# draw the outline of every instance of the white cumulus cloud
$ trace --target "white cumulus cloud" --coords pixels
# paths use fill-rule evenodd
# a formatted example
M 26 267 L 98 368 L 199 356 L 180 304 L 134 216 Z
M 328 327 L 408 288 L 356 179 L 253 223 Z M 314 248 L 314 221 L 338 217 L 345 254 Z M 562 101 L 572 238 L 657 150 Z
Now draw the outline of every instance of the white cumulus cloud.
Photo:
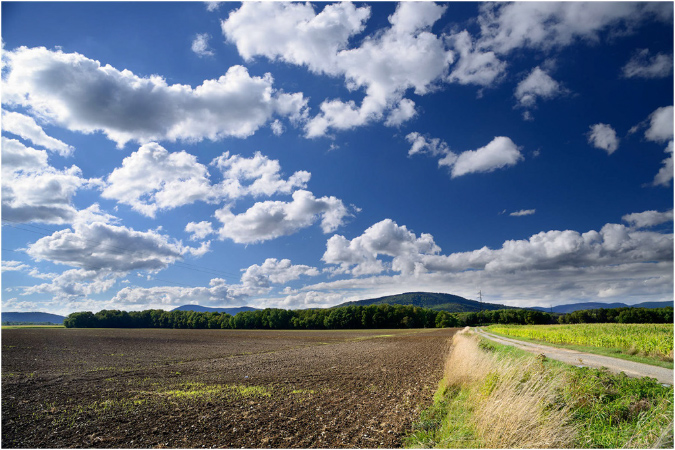
M 447 39 L 459 55 L 459 60 L 453 67 L 451 72 L 448 77 L 448 81 L 463 84 L 473 84 L 481 86 L 491 86 L 504 74 L 507 64 L 499 59 L 493 51 L 484 51 L 478 48 L 476 43 L 468 32 L 465 30 L 457 34 L 449 36 Z
M 134 230 L 128 227 L 109 224 L 103 221 L 75 222 L 71 229 L 65 229 L 43 238 L 28 246 L 27 254 L 37 260 L 45 260 L 90 271 L 128 272 L 134 270 L 156 271 L 162 269 L 198 249 L 184 246 L 179 242 L 152 230 L 144 232 Z
M 221 239 L 231 239 L 237 243 L 256 243 L 295 233 L 300 229 L 308 227 L 315 223 L 320 218 L 322 231 L 326 233 L 333 231 L 344 223 L 345 218 L 351 215 L 348 209 L 341 200 L 334 197 L 326 197 L 316 198 L 311 192 L 304 190 L 298 190 L 293 193 L 291 202 L 273 201 L 258 202 L 241 214 L 233 214 L 230 205 L 216 211 L 214 216 L 223 224 L 217 231 Z
M 47 135 L 41 126 L 37 124 L 34 118 L 20 113 L 2 110 L 2 130 L 30 141 L 35 145 L 58 153 L 62 156 L 70 156 L 74 152 L 74 148 L 57 139 Z
M 1 262 L 3 263 L 1 268 L 2 272 L 9 271 L 18 271 L 31 268 L 27 265 L 19 261 L 5 260 Z
M 673 172 L 674 168 L 673 159 L 673 106 L 667 106 L 656 109 L 649 117 L 649 127 L 644 133 L 645 138 L 651 141 L 659 143 L 668 142 L 665 151 L 669 156 L 662 161 L 662 166 L 652 182 L 653 186 L 668 186 L 673 178 Z
M 618 2 L 514 2 L 512 3 L 487 3 L 482 5 L 478 22 L 481 28 L 480 47 L 492 49 L 498 53 L 505 54 L 519 48 L 529 48 L 543 51 L 564 47 L 579 41 L 592 44 L 600 40 L 600 33 L 608 29 L 617 34 L 629 34 L 638 26 L 650 20 L 672 22 L 673 10 L 668 4 L 660 3 Z
M 48 156 L 46 151 L 42 150 L 37 150 L 26 146 L 17 140 L 2 136 L 2 171 L 3 177 L 10 177 L 17 172 L 32 172 L 42 170 L 48 168 Z
M 187 287 L 167 286 L 160 286 L 148 288 L 126 287 L 119 291 L 112 301 L 127 305 L 137 305 L 147 310 L 148 305 L 159 307 L 173 306 L 187 303 L 227 305 L 241 305 L 242 301 L 253 297 L 267 294 L 273 289 L 274 285 L 282 285 L 306 275 L 310 277 L 320 274 L 317 268 L 304 265 L 293 265 L 289 259 L 278 260 L 274 258 L 267 258 L 262 265 L 253 264 L 244 270 L 239 283 L 230 285 L 220 278 L 215 278 L 210 281 L 208 286 Z
M 75 219 L 77 212 L 71 201 L 78 189 L 92 187 L 99 184 L 99 180 L 83 178 L 81 170 L 75 165 L 65 169 L 59 170 L 49 165 L 46 151 L 33 149 L 16 140 L 2 137 L 2 219 L 12 222 L 41 222 L 61 224 L 70 222 Z
M 218 79 L 206 80 L 195 88 L 180 84 L 169 85 L 161 76 L 140 77 L 127 70 L 119 70 L 76 53 L 49 50 L 43 47 L 35 48 L 22 47 L 4 53 L 6 74 L 3 78 L 3 104 L 26 106 L 34 114 L 74 131 L 89 133 L 100 131 L 120 146 L 131 140 L 143 143 L 159 140 L 176 140 L 199 141 L 204 139 L 217 140 L 227 137 L 248 137 L 276 116 L 289 118 L 296 121 L 302 119 L 307 101 L 301 93 L 288 94 L 274 89 L 272 75 L 251 76 L 244 66 L 232 66 Z
M 106 186 L 102 192 L 102 197 L 116 200 L 149 217 L 155 217 L 156 211 L 174 208 L 200 200 L 208 201 L 214 197 L 206 166 L 198 163 L 196 157 L 184 151 L 171 153 L 155 142 L 140 146 L 139 150 L 124 158 L 122 166 L 113 170 L 106 180 Z
M 520 107 L 527 108 L 535 108 L 539 99 L 549 100 L 558 96 L 566 93 L 567 91 L 559 82 L 555 80 L 547 73 L 539 67 L 535 67 L 526 78 L 521 81 L 517 86 L 514 94 Z
M 297 279 L 301 276 L 316 276 L 320 274 L 317 268 L 305 265 L 293 265 L 289 259 L 278 260 L 275 258 L 267 258 L 262 265 L 252 265 L 247 268 L 242 275 L 241 280 L 241 284 L 249 286 L 255 286 L 265 288 L 270 287 L 271 284 L 284 284 Z
M 306 67 L 313 72 L 343 77 L 349 90 L 363 89 L 366 95 L 358 106 L 355 101 L 325 100 L 319 107 L 320 112 L 308 121 L 305 128 L 307 137 L 325 136 L 331 129 L 343 130 L 381 121 L 390 126 L 398 126 L 416 115 L 414 101 L 404 97 L 406 90 L 413 89 L 416 94 L 423 95 L 433 89 L 436 83 L 442 81 L 454 57 L 441 38 L 430 32 L 431 27 L 444 13 L 446 7 L 427 2 L 401 3 L 389 18 L 391 27 L 363 39 L 358 47 L 349 48 L 349 38 L 361 32 L 370 14 L 369 7 L 356 8 L 352 3 L 327 4 L 318 15 L 310 4 L 268 2 L 270 3 L 246 3 L 222 22 L 223 33 L 229 41 L 235 43 L 241 56 L 248 60 L 260 56 Z
M 184 151 L 170 153 L 158 143 L 150 143 L 144 145 L 123 160 L 122 166 L 115 169 L 107 178 L 102 194 L 104 198 L 114 199 L 149 217 L 155 217 L 157 211 L 167 210 L 198 201 L 215 202 L 225 199 L 235 199 L 248 195 L 255 196 L 271 196 L 275 194 L 290 194 L 294 189 L 305 188 L 311 176 L 310 172 L 302 171 L 296 172 L 287 179 L 282 179 L 281 166 L 277 160 L 272 160 L 258 152 L 249 158 L 224 152 L 221 156 L 214 158 L 210 165 L 219 169 L 223 177 L 221 182 L 213 184 L 207 166 L 198 162 L 195 156 Z
M 370 8 L 366 6 L 358 8 L 351 3 L 345 2 L 326 5 L 320 13 L 316 14 L 312 5 L 308 3 L 263 2 L 259 3 L 245 2 L 240 8 L 230 13 L 229 17 L 221 22 L 222 31 L 227 40 L 235 44 L 239 53 L 245 60 L 250 61 L 256 56 L 264 56 L 272 60 L 278 59 L 288 63 L 307 66 L 311 71 L 319 73 L 337 74 L 341 71 L 337 68 L 336 54 L 346 48 L 350 37 L 361 32 L 365 27 L 365 22 L 370 15 Z
M 673 210 L 662 212 L 652 210 L 639 213 L 633 213 L 622 216 L 622 220 L 636 228 L 649 228 L 663 223 L 672 222 L 673 220 Z
M 203 33 L 201 34 L 197 34 L 193 40 L 191 46 L 191 50 L 196 54 L 201 57 L 214 56 L 213 50 L 209 47 L 208 42 L 211 36 L 207 33 Z
M 214 232 L 214 230 L 211 222 L 205 221 L 199 222 L 190 222 L 185 226 L 185 231 L 193 235 L 189 238 L 192 240 L 197 240 L 205 238 Z
M 56 300 L 62 301 L 74 297 L 83 297 L 104 292 L 112 288 L 123 274 L 115 272 L 97 270 L 71 269 L 53 277 L 50 282 L 31 286 L 24 289 L 22 295 L 39 294 L 50 294 Z
M 667 77 L 673 70 L 673 56 L 661 53 L 651 56 L 649 49 L 642 49 L 635 52 L 631 58 L 622 69 L 622 75 L 627 78 L 660 78 Z
M 306 171 L 298 171 L 285 180 L 281 176 L 281 166 L 277 160 L 272 160 L 257 151 L 252 158 L 246 158 L 239 155 L 231 155 L 227 151 L 220 156 L 214 159 L 211 164 L 215 166 L 222 172 L 224 179 L 216 189 L 229 198 L 234 199 L 245 195 L 260 196 L 271 196 L 278 193 L 289 194 L 296 189 L 305 188 L 312 175 Z
M 554 269 L 558 270 L 568 267 L 592 267 L 655 261 L 672 261 L 673 253 L 673 235 L 653 232 L 637 231 L 618 224 L 606 224 L 599 232 L 593 230 L 583 233 L 570 230 L 541 232 L 532 236 L 526 240 L 513 240 L 505 241 L 500 249 L 492 250 L 486 247 L 471 252 L 455 253 L 446 256 L 440 255 L 426 257 L 423 262 L 427 270 L 440 271 L 460 271 L 470 269 L 493 272 Z
M 665 107 L 661 107 L 656 110 L 649 116 L 650 124 L 649 128 L 645 132 L 645 138 L 651 141 L 658 142 L 666 142 L 673 139 L 673 106 L 667 106 Z
M 475 150 L 466 151 L 459 154 L 455 160 L 444 162 L 447 158 L 439 162 L 439 164 L 451 166 L 451 178 L 473 173 L 478 173 L 491 172 L 497 169 L 515 165 L 520 161 L 524 159 L 518 147 L 510 138 L 502 136 L 498 136 L 485 146 Z
M 617 150 L 620 141 L 616 134 L 616 132 L 609 124 L 599 123 L 598 124 L 592 125 L 587 135 L 588 137 L 588 142 L 595 147 L 606 151 L 610 155 Z
M 672 220 L 672 211 L 663 212 L 647 211 L 624 216 L 624 220 L 631 223 L 632 227 L 609 223 L 597 231 L 593 230 L 583 233 L 571 230 L 554 230 L 537 233 L 526 239 L 505 241 L 499 249 L 485 247 L 472 251 L 443 254 L 430 234 L 421 234 L 419 238 L 412 232 L 388 219 L 374 225 L 352 241 L 338 235 L 329 238 L 323 259 L 326 263 L 340 266 L 332 270 L 333 274 L 371 275 L 356 279 L 345 279 L 305 286 L 305 291 L 366 290 L 372 295 L 385 295 L 381 288 L 396 286 L 393 290 L 429 290 L 460 293 L 464 290 L 471 293 L 477 284 L 488 285 L 505 298 L 520 298 L 529 289 L 534 288 L 540 294 L 549 290 L 549 295 L 574 295 L 586 297 L 621 286 L 624 292 L 642 292 L 654 295 L 672 290 L 672 280 L 673 234 L 639 230 Z M 389 276 L 380 274 L 387 268 L 400 274 Z M 393 257 L 389 265 L 382 257 Z M 453 290 L 442 288 L 449 283 Z M 532 301 L 542 300 L 533 294 Z
M 508 215 L 518 217 L 522 216 L 526 216 L 535 214 L 536 210 L 534 209 L 529 209 L 525 210 L 521 210 L 513 212 L 512 212 Z
M 441 249 L 435 244 L 432 235 L 423 233 L 418 237 L 404 226 L 400 226 L 390 219 L 386 219 L 368 228 L 363 234 L 351 240 L 347 240 L 344 236 L 334 235 L 327 241 L 326 250 L 322 258 L 324 262 L 341 266 L 341 271 L 350 273 L 357 276 L 362 275 L 377 274 L 385 270 L 386 266 L 377 256 L 382 255 L 393 257 L 391 265 L 392 270 L 409 273 L 414 272 L 416 263 L 420 260 L 422 255 L 438 253 Z
M 409 156 L 426 153 L 432 156 L 444 156 L 451 152 L 448 145 L 445 142 L 438 138 L 432 138 L 425 136 L 418 132 L 411 132 L 406 136 L 406 140 L 413 145 L 408 152 Z
M 408 152 L 409 156 L 417 154 L 424 154 L 441 157 L 438 161 L 439 167 L 449 167 L 452 178 L 473 173 L 482 173 L 491 172 L 498 169 L 514 165 L 523 159 L 520 149 L 510 138 L 501 136 L 496 137 L 487 145 L 476 150 L 469 150 L 457 154 L 451 151 L 447 143 L 437 138 L 432 138 L 413 131 L 406 136 L 406 140 L 413 145 Z

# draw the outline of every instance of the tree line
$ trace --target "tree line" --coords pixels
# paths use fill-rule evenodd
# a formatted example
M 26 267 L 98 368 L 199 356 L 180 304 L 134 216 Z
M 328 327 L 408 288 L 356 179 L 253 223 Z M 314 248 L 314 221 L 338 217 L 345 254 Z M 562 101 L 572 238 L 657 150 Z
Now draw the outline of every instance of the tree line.
M 487 311 L 459 313 L 457 319 L 464 326 L 478 326 L 494 324 L 518 324 L 522 325 L 541 324 L 565 324 L 588 323 L 673 323 L 673 307 L 648 309 L 642 308 L 621 307 L 622 308 L 582 310 L 566 313 L 547 313 L 535 310 L 515 309 Z
M 96 313 L 88 312 L 78 312 L 70 314 L 64 321 L 64 325 L 68 328 L 135 328 L 252 329 L 340 329 L 403 328 L 427 328 L 460 326 L 455 316 L 447 312 L 406 305 L 384 305 L 352 306 L 324 309 L 290 310 L 271 308 L 261 310 L 240 312 L 233 316 L 227 313 L 207 312 L 150 310 L 128 312 L 117 310 L 103 310 Z
M 540 324 L 614 322 L 621 323 L 673 323 L 673 308 L 646 309 L 642 308 L 624 308 L 577 311 L 569 314 L 552 314 L 536 310 L 512 309 L 457 313 L 452 313 L 408 305 L 397 305 L 381 304 L 364 306 L 349 306 L 325 309 L 288 310 L 272 308 L 261 310 L 240 312 L 233 316 L 227 313 L 207 312 L 150 310 L 128 312 L 119 310 L 103 310 L 96 313 L 88 312 L 78 312 L 70 314 L 63 323 L 68 328 L 165 328 L 188 329 L 365 329 L 388 328 L 437 328 L 473 326 L 495 324 Z
M 562 324 L 589 323 L 673 323 L 673 307 L 657 308 L 652 309 L 620 307 L 622 308 L 582 310 L 563 315 L 558 318 L 558 322 Z

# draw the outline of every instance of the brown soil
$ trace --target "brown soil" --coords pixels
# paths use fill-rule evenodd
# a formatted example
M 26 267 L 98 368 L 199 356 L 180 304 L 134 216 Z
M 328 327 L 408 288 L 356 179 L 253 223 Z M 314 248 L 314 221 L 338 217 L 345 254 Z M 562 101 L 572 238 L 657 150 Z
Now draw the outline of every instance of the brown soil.
M 2 329 L 2 448 L 84 447 L 168 447 L 191 448 L 214 447 L 282 448 L 295 447 L 347 447 L 354 448 L 397 447 L 423 408 L 427 407 L 442 375 L 444 357 L 454 330 L 245 331 L 234 330 Z

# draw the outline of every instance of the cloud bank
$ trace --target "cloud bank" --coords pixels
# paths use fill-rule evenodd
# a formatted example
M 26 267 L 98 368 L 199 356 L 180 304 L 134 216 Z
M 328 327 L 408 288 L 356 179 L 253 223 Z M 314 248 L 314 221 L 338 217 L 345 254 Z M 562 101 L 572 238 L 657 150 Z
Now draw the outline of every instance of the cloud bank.
M 307 101 L 301 93 L 288 94 L 273 88 L 273 77 L 268 73 L 261 77 L 250 75 L 244 66 L 232 66 L 218 79 L 206 80 L 196 88 L 178 84 L 169 85 L 161 76 L 140 77 L 127 70 L 119 70 L 76 53 L 49 50 L 43 47 L 35 48 L 20 47 L 4 54 L 6 74 L 3 78 L 3 104 L 28 107 L 32 114 L 49 120 L 70 130 L 86 133 L 102 132 L 122 148 L 129 140 L 144 143 L 160 140 L 200 141 L 206 138 L 215 141 L 228 137 L 247 138 L 276 116 L 298 121 L 304 113 Z

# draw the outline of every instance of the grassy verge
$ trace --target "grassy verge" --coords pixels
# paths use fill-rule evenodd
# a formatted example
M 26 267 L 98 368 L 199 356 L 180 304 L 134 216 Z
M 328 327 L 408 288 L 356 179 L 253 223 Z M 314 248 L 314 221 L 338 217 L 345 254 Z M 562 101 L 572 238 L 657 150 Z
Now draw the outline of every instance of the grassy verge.
M 3 325 L 2 324 L 1 329 L 17 329 L 36 328 L 65 328 L 65 326 L 61 325 Z
M 618 448 L 673 447 L 673 387 L 663 387 L 653 379 L 634 379 L 591 368 L 578 368 L 544 359 L 519 350 L 460 334 L 456 336 L 445 370 L 445 376 L 435 396 L 433 405 L 423 414 L 403 443 L 410 448 Z
M 610 348 L 605 348 L 559 343 L 553 343 L 546 341 L 517 336 L 518 337 L 494 331 L 488 327 L 486 331 L 499 336 L 520 340 L 527 342 L 583 352 L 612 357 L 645 364 L 666 368 L 673 369 L 675 364 L 671 361 L 665 361 L 660 358 L 634 354 L 636 355 L 627 354 L 620 349 Z

